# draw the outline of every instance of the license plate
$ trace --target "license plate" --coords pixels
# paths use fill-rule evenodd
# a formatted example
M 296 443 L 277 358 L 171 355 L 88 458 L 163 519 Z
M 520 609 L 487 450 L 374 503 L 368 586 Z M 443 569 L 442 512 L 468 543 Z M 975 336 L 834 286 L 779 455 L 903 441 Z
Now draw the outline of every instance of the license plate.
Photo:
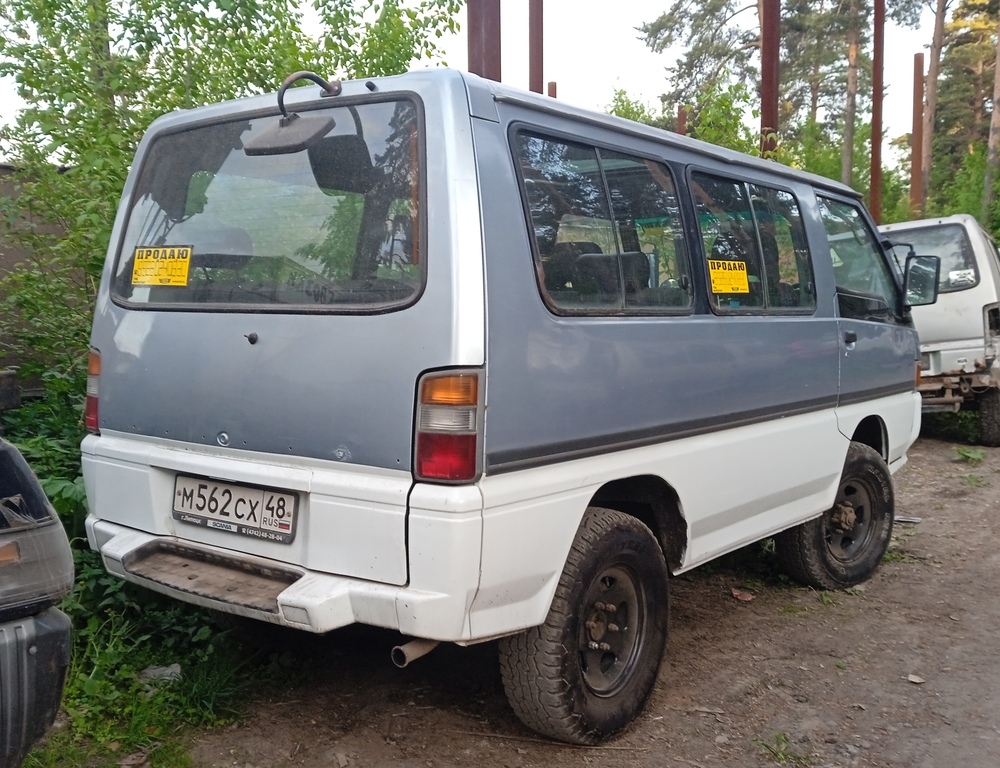
M 297 495 L 269 489 L 225 483 L 203 478 L 176 476 L 172 512 L 174 518 L 183 522 L 264 540 L 286 543 L 293 542 L 297 518 Z

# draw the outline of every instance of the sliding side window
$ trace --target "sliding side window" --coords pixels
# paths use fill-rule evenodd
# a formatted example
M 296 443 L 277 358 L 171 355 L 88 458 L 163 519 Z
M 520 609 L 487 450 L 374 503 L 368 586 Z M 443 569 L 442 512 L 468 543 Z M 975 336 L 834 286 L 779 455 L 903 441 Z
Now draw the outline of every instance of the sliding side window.
M 757 184 L 750 184 L 697 172 L 692 175 L 692 189 L 698 214 L 699 229 L 706 259 L 712 308 L 717 312 L 766 311 L 770 313 L 791 313 L 812 312 L 816 305 L 813 268 L 804 226 L 797 201 L 789 192 Z
M 516 150 L 535 242 L 536 264 L 542 295 L 549 307 L 561 313 L 599 313 L 603 311 L 645 314 L 689 309 L 691 302 L 686 254 L 674 184 L 668 168 L 658 162 L 578 143 L 523 133 L 516 136 Z
M 759 185 L 750 185 L 751 203 L 759 239 L 768 308 L 775 310 L 813 310 L 816 304 L 813 269 L 804 226 L 797 203 L 793 195 L 788 192 Z
M 691 186 L 698 215 L 699 227 L 706 257 L 710 291 L 713 309 L 721 312 L 763 309 L 765 305 L 764 277 L 759 243 L 755 231 L 750 201 L 743 183 L 694 172 Z

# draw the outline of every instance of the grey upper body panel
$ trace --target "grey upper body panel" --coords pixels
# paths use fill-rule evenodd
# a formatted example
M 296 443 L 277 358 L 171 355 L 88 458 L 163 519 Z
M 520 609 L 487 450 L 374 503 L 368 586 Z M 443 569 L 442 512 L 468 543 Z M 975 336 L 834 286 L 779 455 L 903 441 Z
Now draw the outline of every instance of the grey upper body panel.
M 916 359 L 916 337 L 907 322 L 845 322 L 839 316 L 827 237 L 815 204 L 816 189 L 835 198 L 857 201 L 857 195 L 841 185 L 712 147 L 629 124 L 623 132 L 619 121 L 590 119 L 587 124 L 528 98 L 500 101 L 497 118 L 473 121 L 482 176 L 493 181 L 482 190 L 488 295 L 488 407 L 485 451 L 487 472 L 504 471 L 749 424 L 913 388 L 912 361 Z M 522 128 L 629 152 L 668 164 L 676 182 L 691 256 L 693 311 L 672 316 L 558 316 L 547 308 L 539 292 L 532 263 L 532 236 L 521 198 L 507 191 L 519 183 L 506 136 Z M 694 207 L 683 183 L 694 169 L 779 188 L 795 195 L 801 205 L 815 269 L 817 308 L 811 316 L 768 315 L 716 316 L 709 308 L 703 252 L 696 231 Z M 869 355 L 863 374 L 853 362 L 842 367 L 843 353 Z M 855 348 L 845 349 L 844 332 L 851 329 L 862 338 Z

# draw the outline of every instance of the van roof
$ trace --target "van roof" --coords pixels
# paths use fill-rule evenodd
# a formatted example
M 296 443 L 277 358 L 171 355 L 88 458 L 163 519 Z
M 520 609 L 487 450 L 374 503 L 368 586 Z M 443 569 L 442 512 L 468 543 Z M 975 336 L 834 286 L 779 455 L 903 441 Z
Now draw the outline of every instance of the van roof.
M 974 224 L 978 227 L 978 221 L 972 216 L 968 214 L 953 214 L 953 215 L 916 220 L 880 225 L 879 229 L 884 232 L 888 232 L 919 228 L 931 226 L 937 226 L 945 224 L 958 224 L 967 225 Z
M 719 161 L 792 178 L 845 195 L 860 198 L 860 193 L 850 187 L 832 179 L 796 169 L 771 160 L 766 160 L 680 134 L 657 128 L 616 116 L 575 106 L 540 94 L 515 88 L 468 73 L 460 73 L 465 79 L 470 90 L 485 89 L 498 101 L 515 104 L 542 111 L 569 116 L 595 124 L 649 138 L 668 145 L 707 155 Z
M 412 70 L 404 74 L 343 82 L 341 98 L 377 92 L 418 92 L 428 87 L 453 88 L 460 85 L 467 91 L 471 114 L 489 119 L 488 104 L 495 102 L 509 103 L 540 111 L 569 117 L 593 124 L 651 139 L 665 145 L 703 154 L 718 161 L 793 179 L 859 199 L 860 193 L 837 181 L 678 134 L 623 118 L 579 107 L 550 97 L 516 88 L 472 74 L 445 67 Z M 158 118 L 151 127 L 158 131 L 175 129 L 188 124 L 230 117 L 235 113 L 269 112 L 276 108 L 276 91 L 169 113 Z M 320 88 L 316 87 L 288 88 L 284 98 L 286 108 L 290 110 L 319 101 Z M 335 104 L 338 98 L 334 96 L 330 104 Z

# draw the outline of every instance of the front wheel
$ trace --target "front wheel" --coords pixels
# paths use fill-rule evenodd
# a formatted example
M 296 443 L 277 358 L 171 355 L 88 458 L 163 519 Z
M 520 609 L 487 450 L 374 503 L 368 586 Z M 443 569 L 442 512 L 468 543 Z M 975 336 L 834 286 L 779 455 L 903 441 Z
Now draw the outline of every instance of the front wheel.
M 833 507 L 821 516 L 778 534 L 775 541 L 778 558 L 788 573 L 804 584 L 821 589 L 842 589 L 858 584 L 870 578 L 884 556 L 891 538 L 894 516 L 894 492 L 888 467 L 880 454 L 867 445 L 851 442 Z
M 625 728 L 642 709 L 655 684 L 667 636 L 668 606 L 667 570 L 662 552 L 650 530 L 636 519 L 617 511 L 594 507 L 587 509 L 570 551 L 547 617 L 542 625 L 501 640 L 499 647 L 503 685 L 512 709 L 527 726 L 550 737 L 575 744 L 594 744 Z

